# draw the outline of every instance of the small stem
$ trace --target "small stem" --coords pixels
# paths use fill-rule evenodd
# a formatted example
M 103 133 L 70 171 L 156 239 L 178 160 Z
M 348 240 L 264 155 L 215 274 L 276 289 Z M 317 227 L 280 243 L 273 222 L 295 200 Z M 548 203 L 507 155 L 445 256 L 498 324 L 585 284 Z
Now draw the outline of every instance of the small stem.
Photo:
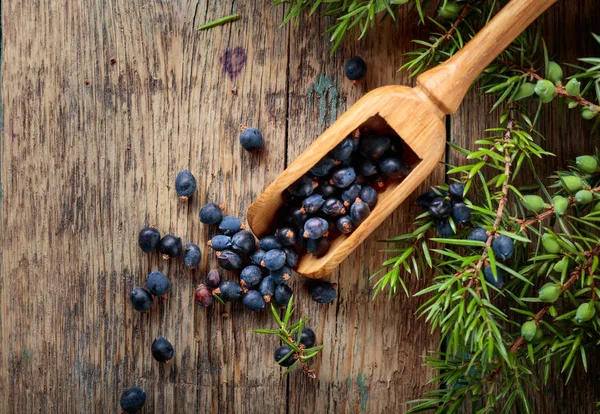
M 445 40 L 450 40 L 451 36 L 455 32 L 457 28 L 462 22 L 469 13 L 470 9 L 469 5 L 469 1 L 467 1 L 464 5 L 461 12 L 460 16 L 457 19 L 452 25 L 448 32 L 444 35 Z

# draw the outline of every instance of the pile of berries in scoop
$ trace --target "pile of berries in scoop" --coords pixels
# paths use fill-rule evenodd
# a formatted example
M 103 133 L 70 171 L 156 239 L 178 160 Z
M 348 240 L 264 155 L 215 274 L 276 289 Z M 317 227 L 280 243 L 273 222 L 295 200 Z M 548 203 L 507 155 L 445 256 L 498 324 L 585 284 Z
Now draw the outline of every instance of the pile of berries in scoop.
M 284 204 L 279 210 L 277 220 L 282 224 L 273 237 L 280 242 L 284 241 L 288 245 L 295 244 L 297 248 L 319 257 L 325 255 L 334 239 L 353 232 L 370 215 L 378 200 L 378 192 L 382 191 L 390 181 L 400 180 L 407 176 L 411 170 L 403 161 L 404 144 L 398 135 L 377 134 L 363 128 L 353 132 L 313 166 L 308 173 L 291 185 L 284 194 Z

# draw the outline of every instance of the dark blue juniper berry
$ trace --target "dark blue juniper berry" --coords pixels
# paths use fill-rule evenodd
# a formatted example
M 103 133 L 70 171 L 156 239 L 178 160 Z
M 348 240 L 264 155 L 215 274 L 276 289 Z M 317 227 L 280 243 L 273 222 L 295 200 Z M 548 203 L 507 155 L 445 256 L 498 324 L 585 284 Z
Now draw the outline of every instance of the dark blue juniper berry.
M 501 235 L 494 239 L 492 246 L 493 251 L 496 257 L 502 260 L 505 260 L 513 256 L 514 247 L 513 240 L 507 236 Z
M 475 229 L 471 232 L 467 238 L 468 240 L 479 241 L 486 243 L 488 239 L 488 237 L 486 229 L 481 227 Z
M 281 268 L 285 265 L 286 257 L 285 253 L 281 250 L 277 249 L 267 251 L 261 263 L 261 265 L 271 271 L 273 270 L 277 270 Z
M 138 243 L 143 252 L 149 253 L 153 251 L 158 248 L 161 239 L 160 232 L 155 228 L 151 226 L 145 227 L 139 232 Z
M 130 301 L 133 308 L 137 311 L 142 312 L 146 312 L 152 307 L 153 303 L 153 298 L 150 292 L 142 287 L 138 287 L 130 293 Z
M 305 222 L 304 227 L 303 238 L 318 239 L 326 235 L 329 227 L 329 223 L 325 219 L 318 217 L 314 217 L 309 219 Z
M 228 302 L 232 302 L 240 300 L 242 295 L 242 290 L 241 286 L 232 280 L 226 280 L 222 281 L 218 288 L 213 291 L 216 294 L 224 301 Z
M 362 186 L 361 190 L 359 194 L 359 197 L 361 200 L 369 205 L 370 209 L 373 209 L 377 203 L 378 199 L 378 195 L 376 190 L 372 187 L 368 186 Z
M 211 225 L 215 225 L 221 222 L 223 218 L 223 212 L 222 207 L 214 203 L 209 203 L 202 207 L 199 214 L 200 220 L 203 224 Z
M 319 183 L 318 188 L 320 193 L 325 197 L 329 197 L 337 195 L 339 191 L 339 189 L 328 181 L 328 179 L 320 179 L 318 183 Z
M 259 240 L 259 245 L 261 250 L 268 251 L 276 249 L 277 249 L 281 250 L 283 246 L 281 244 L 274 235 L 270 235 L 264 237 Z
M 171 343 L 167 339 L 163 337 L 159 337 L 154 340 L 151 347 L 151 353 L 155 360 L 162 363 L 166 363 L 173 358 L 174 354 L 174 349 Z
M 217 259 L 217 263 L 223 268 L 227 270 L 233 271 L 237 271 L 241 269 L 243 265 L 243 261 L 241 257 L 236 253 L 231 250 L 224 250 L 216 253 Z
M 340 188 L 345 188 L 351 185 L 354 181 L 356 177 L 355 170 L 351 167 L 347 167 L 339 167 L 334 170 L 331 177 L 330 183 Z
M 378 172 L 377 165 L 373 160 L 369 159 L 363 159 L 358 162 L 357 167 L 357 173 L 363 176 L 368 177 L 375 175 Z
M 314 189 L 314 184 L 311 178 L 305 175 L 298 180 L 294 183 L 287 189 L 289 193 L 293 196 L 300 197 L 306 197 L 313 193 Z
M 386 136 L 368 136 L 362 139 L 361 139 L 359 151 L 364 156 L 371 159 L 377 159 L 381 157 L 390 147 L 391 143 L 391 139 Z
M 324 157 L 316 163 L 310 170 L 313 175 L 319 177 L 324 177 L 328 175 L 331 171 L 335 165 L 334 159 L 328 157 Z
M 216 251 L 221 251 L 232 248 L 232 241 L 231 237 L 224 235 L 215 235 L 212 239 L 208 241 L 207 245 Z
M 289 227 L 285 227 L 276 230 L 275 235 L 276 239 L 279 241 L 282 246 L 290 246 L 294 244 L 296 239 L 296 231 Z
M 461 223 L 465 223 L 469 221 L 471 214 L 471 210 L 465 203 L 461 201 L 457 201 L 453 200 L 452 203 L 452 216 L 455 222 Z
M 192 196 L 196 190 L 196 179 L 189 170 L 182 170 L 177 174 L 175 182 L 175 186 L 177 194 L 179 195 L 181 199 L 186 200 Z
M 301 345 L 304 345 L 305 348 L 312 348 L 316 343 L 316 336 L 313 330 L 309 328 L 303 328 L 301 333 L 300 342 Z
M 451 212 L 451 205 L 450 201 L 442 197 L 435 197 L 431 202 L 428 208 L 431 214 L 434 218 L 439 219 L 445 218 L 449 216 Z
M 249 254 L 253 253 L 256 249 L 256 240 L 254 236 L 251 232 L 245 230 L 241 230 L 232 236 L 232 249 L 239 253 L 245 254 Z
M 346 215 L 346 216 L 339 217 L 336 223 L 336 227 L 341 233 L 348 234 L 352 232 L 355 228 L 354 224 L 351 219 L 350 216 Z
M 341 215 L 346 213 L 346 207 L 345 209 L 344 204 L 341 200 L 334 198 L 328 198 L 322 206 L 321 211 L 325 214 L 333 217 Z
M 345 207 L 349 207 L 359 196 L 362 188 L 360 184 L 354 183 L 345 190 L 342 192 L 341 197 Z
M 396 179 L 407 176 L 410 172 L 410 169 L 406 166 L 400 158 L 396 157 L 386 157 L 381 159 L 379 163 L 379 171 L 383 174 L 391 179 Z
M 344 67 L 344 73 L 348 79 L 354 82 L 361 80 L 366 76 L 367 68 L 366 62 L 359 56 L 356 56 L 349 59 L 346 63 Z
M 221 281 L 220 276 L 218 269 L 211 269 L 208 273 L 206 279 L 206 286 L 213 289 L 218 287 Z
M 449 194 L 454 198 L 458 199 L 462 199 L 464 195 L 465 186 L 462 183 L 454 182 L 449 185 Z
M 251 152 L 262 149 L 263 145 L 263 137 L 261 133 L 257 128 L 247 127 L 241 126 L 241 132 L 239 138 L 240 143 L 244 149 Z
M 307 251 L 317 257 L 321 257 L 325 255 L 329 249 L 331 244 L 330 240 L 326 236 L 318 239 L 308 239 L 306 246 Z
M 291 215 L 292 220 L 296 226 L 301 228 L 305 225 L 304 224 L 309 217 L 309 215 L 305 213 L 303 213 L 303 209 L 300 207 L 301 208 L 296 208 L 292 210 Z
M 371 213 L 369 205 L 361 200 L 360 198 L 357 198 L 355 202 L 352 205 L 350 209 L 350 217 L 355 225 L 356 226 L 360 225 Z
M 240 221 L 238 217 L 230 215 L 223 217 L 219 225 L 219 230 L 224 234 L 228 236 L 232 236 L 243 228 L 243 226 Z
M 262 271 L 258 266 L 254 265 L 249 265 L 242 270 L 240 274 L 240 281 L 241 286 L 251 289 L 258 287 L 263 277 Z
M 267 253 L 262 249 L 258 249 L 251 255 L 250 259 L 250 263 L 255 265 L 257 266 L 261 266 L 261 263 L 264 258 L 264 255 Z
M 257 312 L 261 311 L 265 306 L 265 302 L 263 297 L 258 291 L 254 290 L 250 290 L 243 296 L 242 301 L 243 305 L 248 309 Z
M 277 304 L 283 307 L 287 307 L 293 292 L 291 288 L 285 284 L 281 284 L 276 286 L 274 295 L 274 299 Z
M 416 204 L 424 210 L 428 210 L 433 200 L 439 196 L 433 191 L 429 191 L 422 194 L 417 198 L 416 203 Z
M 316 280 L 309 283 L 309 291 L 313 300 L 318 303 L 328 304 L 333 302 L 337 294 L 335 286 L 329 282 L 325 281 L 318 281 Z
M 148 276 L 147 283 L 147 290 L 153 295 L 159 297 L 165 297 L 170 287 L 170 282 L 166 275 L 161 272 L 157 270 L 153 270 Z
M 141 388 L 137 387 L 133 387 L 126 390 L 121 394 L 120 401 L 120 405 L 123 411 L 128 414 L 134 414 L 140 411 L 143 407 L 145 403 L 146 399 L 146 394 Z
M 285 367 L 289 367 L 294 364 L 295 360 L 292 352 L 292 348 L 287 345 L 283 345 L 275 350 L 274 354 L 274 358 L 277 363 L 281 366 Z
M 311 214 L 317 212 L 322 205 L 324 204 L 325 200 L 321 194 L 313 194 L 302 201 L 302 207 L 300 211 L 303 214 Z
M 281 269 L 274 270 L 270 272 L 270 276 L 271 276 L 273 281 L 276 285 L 283 284 L 287 283 L 291 277 L 292 276 L 292 272 L 290 268 L 284 265 Z
M 293 246 L 285 246 L 283 250 L 286 255 L 286 262 L 287 266 L 293 268 L 297 266 L 299 257 L 296 248 Z
M 483 272 L 485 280 L 493 286 L 499 289 L 503 286 L 504 282 L 503 279 L 503 275 L 500 269 L 496 267 L 496 276 L 495 278 L 493 274 L 492 267 L 490 266 L 485 266 Z
M 189 269 L 193 269 L 197 267 L 200 263 L 202 255 L 199 246 L 194 243 L 188 242 L 184 249 L 183 255 L 184 263 L 185 267 Z
M 344 161 L 350 158 L 354 149 L 353 142 L 350 138 L 346 138 L 337 145 L 328 155 L 331 159 L 338 161 Z
M 258 289 L 259 293 L 262 295 L 265 302 L 270 302 L 271 298 L 274 294 L 275 290 L 275 284 L 272 277 L 270 276 L 266 276 L 261 282 Z
M 449 220 L 447 218 L 445 219 L 439 220 L 436 224 L 438 235 L 439 237 L 444 238 L 449 238 L 455 235 L 455 234 L 454 230 L 450 224 Z
M 163 258 L 166 259 L 177 257 L 181 254 L 183 249 L 182 242 L 181 238 L 170 235 L 167 235 L 162 237 L 160 241 L 159 248 L 160 253 L 161 253 Z

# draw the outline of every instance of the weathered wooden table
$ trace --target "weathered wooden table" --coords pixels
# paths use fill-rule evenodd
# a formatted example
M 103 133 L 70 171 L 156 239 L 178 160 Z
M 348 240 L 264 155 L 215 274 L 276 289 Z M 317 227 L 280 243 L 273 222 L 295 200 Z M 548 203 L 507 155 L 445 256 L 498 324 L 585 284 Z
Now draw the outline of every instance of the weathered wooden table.
M 148 392 L 147 412 L 166 413 L 221 412 L 342 412 L 395 413 L 405 411 L 404 401 L 419 397 L 434 373 L 421 367 L 425 351 L 436 347 L 439 339 L 415 314 L 419 300 L 404 297 L 371 299 L 369 276 L 383 260 L 377 240 L 404 232 L 416 210 L 410 201 L 402 207 L 329 278 L 339 284 L 339 297 L 331 306 L 318 306 L 303 292 L 301 278 L 295 280 L 299 313 L 313 318 L 311 324 L 326 349 L 316 363 L 318 381 L 298 373 L 283 380 L 271 357 L 277 340 L 251 333 L 253 328 L 274 326 L 268 311 L 256 316 L 231 305 L 204 310 L 194 305 L 193 291 L 216 261 L 206 248 L 200 270 L 184 271 L 180 260 L 169 263 L 141 253 L 136 243 L 138 229 L 149 223 L 203 245 L 210 233 L 198 220 L 199 207 L 208 200 L 226 204 L 230 213 L 241 215 L 268 183 L 363 92 L 384 84 L 409 82 L 406 73 L 398 72 L 402 53 L 413 48 L 409 41 L 421 35 L 414 19 L 403 16 L 371 31 L 362 42 L 348 44 L 332 57 L 326 36 L 327 20 L 314 17 L 293 27 L 279 28 L 284 8 L 271 8 L 268 1 L 106 0 L 3 0 L 2 5 L 2 237 L 0 299 L 0 411 L 24 413 L 117 412 L 119 394 L 129 386 L 140 385 Z M 559 2 L 547 16 L 548 49 L 561 61 L 575 63 L 576 57 L 599 52 L 588 32 L 600 32 L 597 0 Z M 576 377 L 569 387 L 556 386 L 531 394 L 539 413 L 592 412 L 592 402 L 600 399 L 596 370 Z M 599 144 L 577 120 L 560 125 L 556 111 L 549 111 L 543 128 L 547 148 L 561 155 L 541 170 L 549 172 Z M 497 114 L 488 115 L 490 101 L 471 93 L 458 113 L 449 120 L 449 139 L 466 146 L 496 122 Z M 170 299 L 143 316 L 131 309 L 127 295 L 155 267 L 169 275 L 173 285 Z M 237 140 L 240 122 L 260 127 L 266 139 L 266 150 L 255 156 L 242 151 Z M 189 168 L 199 180 L 199 194 L 188 205 L 179 201 L 172 186 L 177 171 Z M 370 65 L 366 83 L 355 88 L 342 76 L 344 59 L 359 53 Z M 172 340 L 177 352 L 172 365 L 159 365 L 150 357 L 150 343 L 161 334 Z M 234 12 L 242 14 L 241 21 L 198 33 L 200 24 Z M 427 185 L 443 182 L 441 166 Z M 409 286 L 413 291 L 427 284 L 427 280 Z

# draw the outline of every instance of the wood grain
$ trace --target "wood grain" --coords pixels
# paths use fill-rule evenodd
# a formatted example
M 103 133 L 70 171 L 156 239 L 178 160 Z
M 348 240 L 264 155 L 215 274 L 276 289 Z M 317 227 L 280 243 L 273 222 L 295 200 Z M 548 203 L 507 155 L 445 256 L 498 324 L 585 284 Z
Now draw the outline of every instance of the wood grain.
M 2 2 L 2 140 L 1 173 L 0 396 L 3 413 L 118 413 L 118 399 L 123 389 L 138 384 L 148 392 L 147 413 L 254 412 L 405 412 L 404 401 L 419 397 L 435 373 L 421 367 L 422 357 L 440 341 L 414 313 L 421 298 L 371 299 L 369 276 L 384 258 L 377 240 L 406 231 L 415 214 L 414 195 L 382 224 L 330 278 L 340 285 L 335 304 L 325 307 L 310 301 L 300 276 L 292 282 L 298 298 L 298 313 L 313 318 L 311 323 L 326 350 L 316 363 L 318 382 L 299 374 L 283 379 L 271 360 L 276 340 L 251 333 L 252 328 L 273 326 L 269 315 L 244 312 L 239 305 L 201 309 L 193 304 L 193 291 L 216 261 L 206 248 L 200 269 L 185 271 L 180 261 L 166 262 L 153 255 L 142 255 L 136 244 L 137 231 L 148 223 L 203 246 L 213 232 L 198 222 L 199 207 L 208 200 L 226 204 L 228 213 L 241 215 L 270 182 L 364 92 L 386 84 L 409 84 L 405 73 L 398 73 L 401 52 L 411 50 L 410 39 L 421 37 L 423 29 L 403 14 L 332 56 L 326 36 L 327 20 L 315 16 L 301 21 L 298 29 L 279 28 L 284 8 L 271 8 L 268 2 L 188 0 L 161 1 L 123 0 L 6 0 Z M 591 49 L 591 38 L 581 42 L 572 27 L 597 27 L 598 11 L 593 0 L 581 0 L 582 9 L 565 5 L 549 14 L 552 48 L 571 58 Z M 127 295 L 156 267 L 172 279 L 171 297 L 143 316 L 131 310 Z M 455 118 L 452 130 L 456 141 L 475 138 L 490 121 L 485 108 L 472 96 Z M 596 144 L 571 137 L 564 140 L 556 117 L 543 129 L 552 146 L 569 157 Z M 247 154 L 236 140 L 239 123 L 260 127 L 268 144 L 261 154 Z M 177 171 L 190 168 L 198 180 L 199 192 L 187 205 L 178 201 L 172 185 Z M 345 59 L 358 53 L 370 64 L 366 82 L 354 88 L 341 75 Z M 558 406 L 571 407 L 581 400 L 568 389 L 532 396 L 540 410 Z M 160 367 L 150 356 L 151 341 L 162 334 L 174 344 L 177 354 L 172 364 Z M 195 30 L 204 23 L 231 13 L 241 13 L 241 20 L 201 32 Z M 442 166 L 421 188 L 444 181 Z M 412 292 L 428 284 L 427 278 L 409 285 Z M 225 71 L 222 59 L 228 49 L 233 59 Z M 581 402 L 599 400 L 596 387 Z M 575 385 L 589 391 L 589 381 L 582 378 Z

